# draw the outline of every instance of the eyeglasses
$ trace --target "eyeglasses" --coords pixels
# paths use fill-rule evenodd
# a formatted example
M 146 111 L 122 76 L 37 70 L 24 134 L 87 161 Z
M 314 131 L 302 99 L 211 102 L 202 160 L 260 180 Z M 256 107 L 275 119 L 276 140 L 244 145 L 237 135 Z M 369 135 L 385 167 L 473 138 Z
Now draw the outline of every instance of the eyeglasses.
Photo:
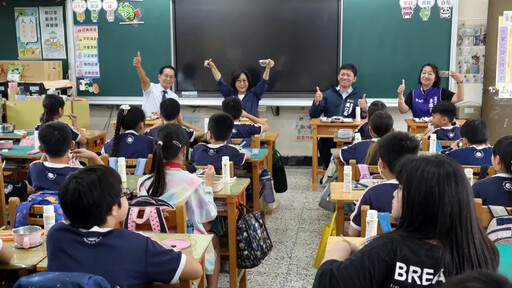
M 131 196 L 132 196 L 132 190 L 128 189 L 130 188 L 124 188 L 124 186 L 121 190 L 121 198 L 123 197 L 127 197 L 127 198 Z

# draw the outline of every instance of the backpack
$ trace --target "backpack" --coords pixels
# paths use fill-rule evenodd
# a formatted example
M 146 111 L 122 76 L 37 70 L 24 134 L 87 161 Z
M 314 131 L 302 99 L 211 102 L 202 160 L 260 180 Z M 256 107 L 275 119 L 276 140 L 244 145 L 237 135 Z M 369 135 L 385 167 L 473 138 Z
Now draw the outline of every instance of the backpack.
M 136 231 L 136 224 L 141 224 L 146 222 L 149 220 L 151 225 L 152 231 L 158 233 L 169 233 L 164 216 L 163 215 L 163 211 L 170 209 L 174 209 L 174 206 L 166 201 L 159 198 L 148 196 L 139 196 L 132 200 L 129 204 L 127 216 L 124 222 L 124 228 L 132 231 Z M 138 211 L 144 211 L 144 215 L 140 219 L 138 216 Z
M 512 244 L 512 217 L 504 206 L 495 206 L 489 205 L 488 207 L 490 211 L 493 218 L 490 222 L 487 229 L 487 236 L 495 243 L 508 244 Z
M 32 205 L 53 205 L 55 214 L 55 222 L 65 221 L 66 219 L 62 209 L 59 203 L 58 191 L 52 191 L 47 190 L 33 194 L 28 198 L 27 202 L 23 202 L 19 204 L 16 208 L 14 222 L 14 228 L 20 227 L 28 225 L 28 213 Z

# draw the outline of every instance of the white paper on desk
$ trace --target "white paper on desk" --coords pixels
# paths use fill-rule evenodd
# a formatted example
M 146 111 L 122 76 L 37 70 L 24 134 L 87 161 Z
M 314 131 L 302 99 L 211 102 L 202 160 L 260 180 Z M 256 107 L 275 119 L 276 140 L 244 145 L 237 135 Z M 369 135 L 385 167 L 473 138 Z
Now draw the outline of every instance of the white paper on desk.
M 261 149 L 257 148 L 253 148 L 251 154 L 259 154 L 259 150 Z

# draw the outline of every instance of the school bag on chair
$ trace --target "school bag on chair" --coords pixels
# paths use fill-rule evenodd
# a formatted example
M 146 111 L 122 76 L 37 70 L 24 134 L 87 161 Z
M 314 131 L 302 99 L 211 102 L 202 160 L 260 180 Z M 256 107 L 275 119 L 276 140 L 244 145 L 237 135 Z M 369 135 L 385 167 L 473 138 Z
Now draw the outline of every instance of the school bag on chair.
M 141 224 L 149 221 L 151 225 L 152 231 L 158 233 L 169 233 L 163 213 L 166 209 L 174 209 L 174 206 L 164 200 L 155 197 L 147 196 L 139 196 L 132 200 L 129 204 L 127 216 L 124 222 L 124 228 L 132 231 L 136 231 L 136 224 Z M 139 211 L 144 211 L 143 215 L 140 219 L 139 215 Z
M 41 192 L 35 193 L 28 197 L 27 202 L 22 202 L 16 207 L 14 221 L 14 228 L 26 226 L 28 225 L 28 216 L 30 209 L 32 205 L 53 205 L 55 214 L 55 222 L 57 223 L 66 219 L 62 209 L 59 203 L 58 191 L 52 191 L 46 190 Z
M 510 215 L 506 208 L 502 206 L 497 206 L 489 205 L 488 207 L 490 211 L 493 218 L 490 222 L 487 229 L 487 235 L 494 243 L 507 244 L 512 244 L 512 215 Z
M 283 159 L 279 151 L 274 147 L 272 147 L 273 152 L 273 156 L 272 171 L 274 183 L 274 189 L 276 193 L 282 193 L 286 192 L 288 188 L 287 183 L 286 173 Z

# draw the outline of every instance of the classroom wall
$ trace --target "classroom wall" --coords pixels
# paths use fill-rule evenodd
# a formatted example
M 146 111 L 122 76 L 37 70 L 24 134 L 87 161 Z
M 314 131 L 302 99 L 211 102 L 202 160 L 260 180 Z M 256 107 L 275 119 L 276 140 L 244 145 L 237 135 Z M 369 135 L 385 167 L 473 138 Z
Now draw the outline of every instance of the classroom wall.
M 311 156 L 312 152 L 312 146 L 311 141 L 306 141 L 300 142 L 296 140 L 296 133 L 294 129 L 297 119 L 301 116 L 307 115 L 309 107 L 280 107 L 280 116 L 273 116 L 270 107 L 266 107 L 265 111 L 260 111 L 261 116 L 269 119 L 268 123 L 271 131 L 276 131 L 280 133 L 277 143 L 277 149 L 285 156 Z M 465 0 L 459 2 L 459 22 L 474 23 L 486 22 L 487 14 L 488 0 Z M 109 119 L 110 110 L 111 106 L 96 106 L 91 106 L 91 125 L 92 129 L 103 129 L 106 123 Z M 465 84 L 466 101 L 482 102 L 482 84 Z M 182 113 L 185 115 L 196 115 L 202 117 L 207 117 L 214 113 L 219 111 L 221 107 L 213 108 L 200 108 L 182 107 Z M 389 110 L 394 119 L 396 130 L 406 131 L 405 118 L 411 118 L 410 114 L 401 115 L 396 107 L 390 107 Z M 112 115 L 112 120 L 116 119 L 116 109 Z M 110 136 L 112 136 L 112 128 L 109 126 Z M 311 99 L 314 99 L 314 90 L 311 94 Z

